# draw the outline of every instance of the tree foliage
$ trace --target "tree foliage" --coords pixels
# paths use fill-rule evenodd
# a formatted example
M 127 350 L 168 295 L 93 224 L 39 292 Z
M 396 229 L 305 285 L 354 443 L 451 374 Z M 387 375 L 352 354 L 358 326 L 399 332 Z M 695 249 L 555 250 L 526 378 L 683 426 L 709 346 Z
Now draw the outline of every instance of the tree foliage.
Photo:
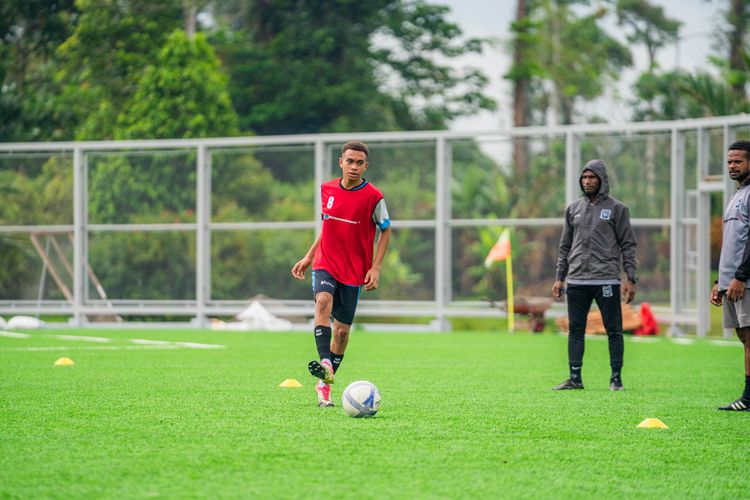
M 464 40 L 458 26 L 446 20 L 447 8 L 429 4 L 421 0 L 381 0 L 368 2 L 304 0 L 282 0 L 271 2 L 256 0 L 215 6 L 220 26 L 211 37 L 231 71 L 232 97 L 241 120 L 241 128 L 264 134 L 357 130 L 377 130 L 443 128 L 450 119 L 493 107 L 494 103 L 481 93 L 488 79 L 475 67 L 459 70 L 440 61 L 482 50 L 483 42 L 475 39 Z M 231 19 L 225 14 L 228 9 L 239 14 Z
M 649 60 L 648 72 L 652 72 L 657 67 L 656 56 L 657 50 L 676 40 L 678 36 L 681 23 L 666 16 L 663 7 L 653 4 L 647 0 L 616 0 L 616 12 L 619 25 L 629 27 L 627 39 L 631 44 L 639 43 L 644 45 L 647 51 Z
M 576 116 L 583 116 L 584 110 L 579 106 L 602 95 L 607 84 L 615 81 L 623 68 L 632 64 L 630 50 L 604 31 L 601 23 L 606 11 L 602 8 L 584 10 L 574 7 L 589 3 L 581 0 L 530 0 L 528 4 L 529 10 L 526 18 L 516 20 L 513 29 L 519 35 L 514 43 L 524 43 L 525 58 L 513 64 L 506 77 L 512 80 L 523 78 L 528 80 L 531 107 L 535 110 L 531 115 L 531 123 L 544 123 L 551 115 L 553 123 L 570 124 Z
M 125 103 L 132 102 L 132 97 L 143 71 L 156 60 L 169 35 L 182 24 L 181 0 L 167 0 L 156 2 L 145 0 L 78 0 L 77 5 L 81 13 L 74 32 L 59 48 L 62 63 L 59 72 L 59 78 L 65 86 L 63 98 L 76 114 L 75 137 L 82 140 L 109 139 L 114 137 L 115 117 L 128 112 Z
M 61 91 L 54 81 L 56 49 L 69 35 L 77 19 L 78 12 L 72 0 L 4 0 L 0 5 L 0 141 L 46 140 L 68 138 L 61 123 L 67 116 L 55 98 Z
M 238 135 L 238 120 L 227 90 L 227 80 L 211 47 L 200 33 L 191 41 L 182 30 L 176 30 L 169 37 L 153 63 L 148 65 L 143 71 L 130 98 L 124 103 L 124 111 L 117 117 L 114 135 L 119 139 L 182 138 Z

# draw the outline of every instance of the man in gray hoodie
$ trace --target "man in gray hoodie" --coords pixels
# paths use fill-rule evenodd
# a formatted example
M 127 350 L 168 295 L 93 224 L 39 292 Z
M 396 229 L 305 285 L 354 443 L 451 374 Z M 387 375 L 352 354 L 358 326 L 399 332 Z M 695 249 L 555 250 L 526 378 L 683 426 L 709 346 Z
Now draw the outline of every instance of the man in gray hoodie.
M 608 337 L 611 371 L 610 390 L 617 391 L 624 389 L 621 376 L 624 346 L 622 334 L 621 294 L 628 304 L 634 299 L 637 280 L 636 267 L 637 243 L 631 227 L 628 207 L 609 195 L 609 184 L 605 163 L 601 160 L 596 159 L 586 162 L 579 181 L 584 196 L 569 205 L 565 212 L 565 222 L 559 246 L 556 280 L 552 288 L 553 297 L 558 299 L 566 292 L 569 322 L 568 353 L 570 377 L 552 389 L 557 390 L 584 389 L 581 373 L 587 316 L 594 299 L 599 307 Z M 622 285 L 620 281 L 621 269 L 625 272 L 626 278 Z
M 736 182 L 737 190 L 727 206 L 723 219 L 723 239 L 720 257 L 718 279 L 710 294 L 710 302 L 717 306 L 723 306 L 723 328 L 735 328 L 737 336 L 744 346 L 745 388 L 741 397 L 718 409 L 728 411 L 750 411 L 750 295 L 747 290 L 750 273 L 750 141 L 737 141 L 729 147 L 727 159 L 729 177 Z

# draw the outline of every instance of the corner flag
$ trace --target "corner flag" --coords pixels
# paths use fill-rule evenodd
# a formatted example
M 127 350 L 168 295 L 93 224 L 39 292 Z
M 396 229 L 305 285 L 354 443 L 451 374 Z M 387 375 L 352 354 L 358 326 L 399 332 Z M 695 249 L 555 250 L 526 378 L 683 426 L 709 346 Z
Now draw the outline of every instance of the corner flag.
M 511 257 L 511 246 L 509 232 L 507 228 L 503 230 L 498 239 L 491 249 L 484 262 L 485 267 L 489 268 L 495 262 L 499 262 L 507 259 Z
M 485 267 L 490 268 L 494 262 L 506 261 L 506 272 L 507 290 L 508 296 L 507 300 L 508 326 L 509 331 L 514 331 L 514 313 L 513 290 L 512 263 L 511 246 L 509 230 L 505 228 L 500 235 L 497 241 L 490 250 L 485 260 Z

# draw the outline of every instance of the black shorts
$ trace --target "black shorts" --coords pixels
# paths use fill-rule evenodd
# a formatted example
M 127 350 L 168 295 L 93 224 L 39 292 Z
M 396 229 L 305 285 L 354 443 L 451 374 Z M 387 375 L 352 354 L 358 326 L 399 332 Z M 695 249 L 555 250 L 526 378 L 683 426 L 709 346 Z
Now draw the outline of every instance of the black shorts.
M 352 325 L 362 287 L 343 284 L 339 282 L 329 273 L 323 269 L 314 269 L 312 272 L 312 285 L 314 297 L 321 292 L 326 292 L 331 294 L 333 298 L 332 316 L 339 322 L 348 325 Z

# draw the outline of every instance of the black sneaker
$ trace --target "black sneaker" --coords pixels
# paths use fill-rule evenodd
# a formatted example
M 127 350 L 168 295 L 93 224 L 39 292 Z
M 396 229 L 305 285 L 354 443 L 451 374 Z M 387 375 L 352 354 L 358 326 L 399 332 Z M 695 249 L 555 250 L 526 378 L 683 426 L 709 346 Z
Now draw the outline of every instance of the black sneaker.
M 329 384 L 334 383 L 334 373 L 332 367 L 326 363 L 321 363 L 315 360 L 309 361 L 308 368 L 309 372 L 315 377 L 321 379 L 324 383 Z
M 584 384 L 581 382 L 577 382 L 570 380 L 572 379 L 568 379 L 563 382 L 557 386 L 553 387 L 553 390 L 567 390 L 580 389 L 584 389 Z
M 619 379 L 615 379 L 610 381 L 610 384 L 609 389 L 612 391 L 620 391 L 624 390 L 624 387 L 621 380 Z
M 742 397 L 724 406 L 721 406 L 717 409 L 727 411 L 743 411 L 745 412 L 750 411 L 750 401 L 746 400 L 742 398 Z

